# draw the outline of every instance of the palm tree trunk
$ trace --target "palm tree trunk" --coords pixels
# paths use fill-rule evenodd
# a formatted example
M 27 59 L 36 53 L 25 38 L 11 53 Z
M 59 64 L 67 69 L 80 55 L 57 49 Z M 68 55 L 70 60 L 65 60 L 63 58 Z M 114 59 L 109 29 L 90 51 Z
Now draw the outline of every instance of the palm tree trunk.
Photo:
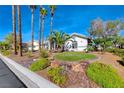
M 50 25 L 50 33 L 51 35 L 53 28 L 52 30 L 53 22 L 53 16 L 51 16 L 51 18 L 50 22 L 51 20 Z
M 17 55 L 16 42 L 16 13 L 15 15 L 16 11 L 15 7 L 16 6 L 12 5 L 12 23 L 13 29 L 12 27 L 13 31 L 13 42 L 14 54 Z
M 41 50 L 41 16 L 40 14 L 39 21 L 39 34 L 38 32 L 39 36 L 39 53 Z
M 44 48 L 44 17 L 42 17 L 42 48 Z
M 31 24 L 32 36 L 32 51 L 33 53 L 34 41 L 34 9 L 32 9 L 32 13 L 31 22 L 32 20 Z
M 20 6 L 18 4 L 17 8 L 18 12 L 18 26 L 19 38 L 19 56 L 22 56 L 22 39 L 21 26 L 21 19 L 20 10 Z
M 50 25 L 50 33 L 51 35 L 53 28 L 52 30 L 53 22 L 53 16 L 51 16 Z M 50 39 L 49 43 L 50 41 L 50 52 L 52 49 L 52 41 Z

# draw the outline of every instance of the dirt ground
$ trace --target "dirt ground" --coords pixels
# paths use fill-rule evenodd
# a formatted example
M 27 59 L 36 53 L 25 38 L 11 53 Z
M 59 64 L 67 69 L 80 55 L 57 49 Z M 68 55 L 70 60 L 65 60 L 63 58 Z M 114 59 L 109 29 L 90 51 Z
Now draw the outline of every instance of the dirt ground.
M 23 53 L 23 56 L 21 57 L 17 55 L 12 54 L 9 56 L 8 57 L 15 61 L 23 66 L 27 68 L 31 65 L 34 60 L 39 58 L 39 56 L 38 52 L 34 52 L 31 57 L 28 57 L 26 53 Z
M 118 62 L 122 59 L 121 58 L 111 53 L 105 52 L 107 53 L 102 54 L 98 52 L 93 52 L 91 53 L 95 55 L 100 58 L 97 59 L 99 60 L 95 60 L 106 64 L 108 64 L 115 68 L 116 69 L 117 69 L 119 75 L 124 79 L 124 66 L 123 66 Z

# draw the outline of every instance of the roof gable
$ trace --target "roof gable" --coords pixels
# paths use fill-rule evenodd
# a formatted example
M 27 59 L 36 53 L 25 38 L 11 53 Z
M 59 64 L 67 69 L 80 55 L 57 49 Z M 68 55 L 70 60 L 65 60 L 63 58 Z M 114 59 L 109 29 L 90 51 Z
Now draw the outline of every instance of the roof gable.
M 71 37 L 77 37 L 85 39 L 89 39 L 87 37 L 80 34 L 75 33 L 71 34 L 70 38 Z

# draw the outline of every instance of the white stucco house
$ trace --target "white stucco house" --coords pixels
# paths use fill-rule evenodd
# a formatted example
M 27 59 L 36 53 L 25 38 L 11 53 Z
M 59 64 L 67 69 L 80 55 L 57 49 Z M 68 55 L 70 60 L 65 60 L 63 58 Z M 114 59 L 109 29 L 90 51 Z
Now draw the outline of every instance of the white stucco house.
M 71 38 L 66 41 L 65 43 L 64 50 L 67 51 L 83 51 L 87 48 L 88 44 L 88 38 L 87 37 L 80 34 L 74 33 L 72 35 L 71 33 Z

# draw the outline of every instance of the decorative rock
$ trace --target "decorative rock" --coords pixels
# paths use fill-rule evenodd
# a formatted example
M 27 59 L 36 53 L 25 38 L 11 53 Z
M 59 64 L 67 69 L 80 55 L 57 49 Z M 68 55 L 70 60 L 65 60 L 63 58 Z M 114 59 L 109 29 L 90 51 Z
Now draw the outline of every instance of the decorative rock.
M 33 59 L 33 61 L 36 61 L 38 59 Z
M 51 62 L 51 67 L 55 68 L 60 66 L 60 62 L 56 61 L 52 61 L 54 62 Z
M 72 66 L 72 70 L 76 72 L 84 72 L 84 70 L 81 64 L 77 64 Z

